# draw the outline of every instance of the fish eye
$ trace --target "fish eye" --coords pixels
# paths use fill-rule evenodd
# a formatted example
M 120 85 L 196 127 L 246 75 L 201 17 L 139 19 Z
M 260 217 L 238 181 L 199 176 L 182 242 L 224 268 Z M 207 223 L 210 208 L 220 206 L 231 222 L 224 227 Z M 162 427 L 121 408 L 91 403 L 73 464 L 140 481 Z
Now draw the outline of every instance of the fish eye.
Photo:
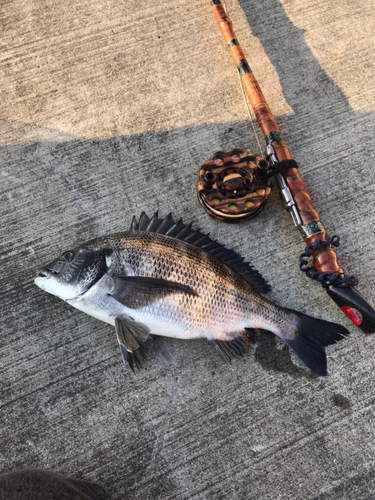
M 61 260 L 65 261 L 66 262 L 71 262 L 73 259 L 75 254 L 74 251 L 65 251 L 61 256 Z

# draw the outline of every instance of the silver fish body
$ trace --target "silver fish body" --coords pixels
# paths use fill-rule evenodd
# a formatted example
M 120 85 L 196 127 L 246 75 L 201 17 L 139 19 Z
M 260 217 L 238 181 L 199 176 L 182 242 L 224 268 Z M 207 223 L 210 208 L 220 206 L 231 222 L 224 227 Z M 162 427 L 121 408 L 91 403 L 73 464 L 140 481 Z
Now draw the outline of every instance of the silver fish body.
M 261 329 L 271 331 L 280 337 L 295 351 L 311 370 L 320 375 L 326 375 L 326 359 L 324 347 L 341 339 L 347 332 L 342 326 L 314 319 L 296 312 L 276 306 L 258 293 L 268 291 L 268 286 L 261 276 L 233 252 L 224 248 L 204 235 L 179 222 L 175 223 L 170 216 L 160 220 L 156 214 L 151 220 L 143 214 L 139 222 L 133 221 L 131 230 L 91 241 L 79 248 L 65 253 L 58 259 L 39 271 L 39 276 L 35 281 L 38 286 L 62 298 L 78 309 L 116 327 L 116 331 L 124 361 L 128 361 L 131 366 L 139 361 L 137 351 L 141 350 L 150 333 L 184 339 L 204 339 L 211 343 L 222 359 L 228 364 L 234 356 L 240 356 L 246 351 L 247 343 L 246 329 Z

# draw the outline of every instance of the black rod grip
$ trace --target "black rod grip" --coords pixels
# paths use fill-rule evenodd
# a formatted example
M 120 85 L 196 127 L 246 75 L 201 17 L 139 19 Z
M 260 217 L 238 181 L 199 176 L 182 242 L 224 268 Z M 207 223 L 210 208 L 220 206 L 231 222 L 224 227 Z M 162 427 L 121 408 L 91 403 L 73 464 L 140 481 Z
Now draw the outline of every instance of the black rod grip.
M 328 294 L 341 309 L 349 319 L 366 333 L 375 333 L 375 310 L 356 289 L 348 285 L 339 286 L 339 285 L 324 286 L 324 287 Z

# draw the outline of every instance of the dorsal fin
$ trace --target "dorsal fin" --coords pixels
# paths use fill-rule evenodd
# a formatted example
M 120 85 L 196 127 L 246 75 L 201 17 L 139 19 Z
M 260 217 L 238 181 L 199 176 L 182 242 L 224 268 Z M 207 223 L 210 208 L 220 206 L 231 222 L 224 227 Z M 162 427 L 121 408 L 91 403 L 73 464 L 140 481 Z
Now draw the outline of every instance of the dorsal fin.
M 191 225 L 185 225 L 181 219 L 175 223 L 170 213 L 163 219 L 159 217 L 157 211 L 151 219 L 143 211 L 138 222 L 134 216 L 131 225 L 130 230 L 136 230 L 159 233 L 182 240 L 190 244 L 200 248 L 214 255 L 218 258 L 234 268 L 239 272 L 261 293 L 266 293 L 270 291 L 270 287 L 263 277 L 248 263 L 243 260 L 245 259 L 235 252 L 224 247 L 218 243 L 212 240 L 209 236 L 202 233 L 198 230 L 192 229 Z

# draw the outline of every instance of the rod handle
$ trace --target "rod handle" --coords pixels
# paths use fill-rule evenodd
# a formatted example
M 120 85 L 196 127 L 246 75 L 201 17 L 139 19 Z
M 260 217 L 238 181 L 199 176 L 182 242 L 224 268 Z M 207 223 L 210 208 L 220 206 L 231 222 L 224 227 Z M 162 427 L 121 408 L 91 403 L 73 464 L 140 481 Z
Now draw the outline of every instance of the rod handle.
M 347 285 L 340 286 L 336 285 L 324 286 L 324 287 L 328 294 L 332 299 L 341 309 L 348 318 L 363 331 L 366 333 L 375 333 L 375 310 L 357 290 L 351 286 Z

